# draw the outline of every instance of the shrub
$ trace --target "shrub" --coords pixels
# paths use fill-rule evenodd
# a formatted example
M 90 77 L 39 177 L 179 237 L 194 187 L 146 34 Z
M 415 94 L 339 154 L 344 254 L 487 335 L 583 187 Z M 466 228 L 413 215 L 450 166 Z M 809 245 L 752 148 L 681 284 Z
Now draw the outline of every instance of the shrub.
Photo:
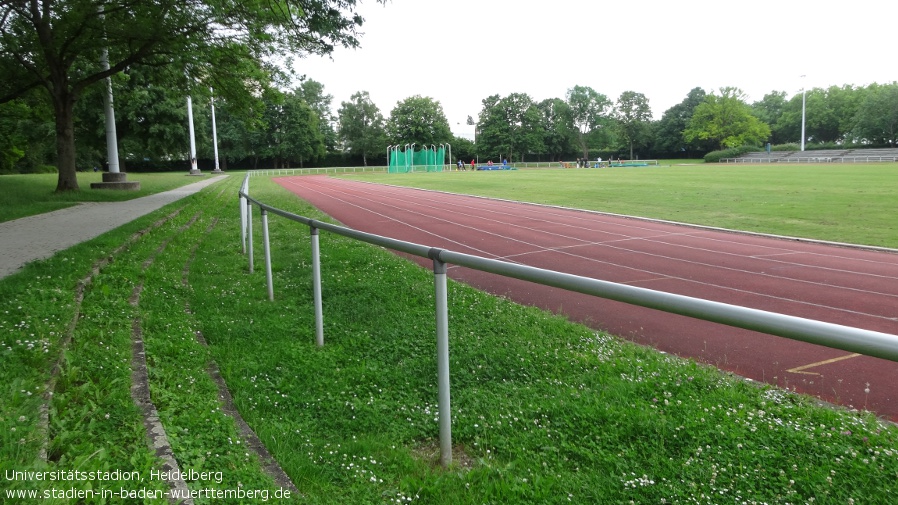
M 771 151 L 799 151 L 800 149 L 799 144 L 793 143 L 788 143 L 786 144 L 774 145 L 771 147 Z
M 725 158 L 735 158 L 749 152 L 760 152 L 761 149 L 749 146 L 740 147 L 710 152 L 704 156 L 704 161 L 707 163 L 716 163 Z

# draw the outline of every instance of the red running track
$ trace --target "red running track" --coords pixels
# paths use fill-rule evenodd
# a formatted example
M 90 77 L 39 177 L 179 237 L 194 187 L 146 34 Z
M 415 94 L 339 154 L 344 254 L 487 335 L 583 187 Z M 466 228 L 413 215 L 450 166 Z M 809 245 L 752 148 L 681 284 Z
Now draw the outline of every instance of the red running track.
M 350 228 L 411 242 L 605 280 L 898 335 L 898 254 L 713 230 L 559 208 L 350 181 L 320 176 L 275 178 L 278 183 Z M 897 422 L 898 363 L 606 300 L 450 265 L 449 275 L 474 287 L 564 315 L 571 319 L 663 351 L 702 361 L 743 376 L 816 396 L 828 402 L 871 411 Z M 430 260 L 417 260 L 430 268 Z

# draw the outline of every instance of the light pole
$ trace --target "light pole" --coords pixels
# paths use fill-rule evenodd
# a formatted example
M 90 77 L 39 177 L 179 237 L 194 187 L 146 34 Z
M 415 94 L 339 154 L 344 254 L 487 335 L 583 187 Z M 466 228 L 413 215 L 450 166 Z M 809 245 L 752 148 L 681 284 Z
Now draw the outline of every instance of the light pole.
M 217 133 L 215 112 L 214 99 L 214 90 L 210 87 L 210 94 L 212 95 L 210 98 L 211 111 L 212 123 L 213 141 L 214 151 L 214 168 L 213 173 L 222 173 L 219 164 L 219 156 L 217 142 Z
M 805 131 L 806 109 L 806 87 L 804 81 L 805 75 L 802 75 L 802 113 L 801 136 L 801 145 L 800 149 L 803 153 L 805 150 Z
M 190 170 L 189 175 L 202 175 L 197 165 L 196 152 L 195 136 L 192 109 L 192 99 L 190 95 L 188 95 L 187 100 L 188 119 L 190 142 Z

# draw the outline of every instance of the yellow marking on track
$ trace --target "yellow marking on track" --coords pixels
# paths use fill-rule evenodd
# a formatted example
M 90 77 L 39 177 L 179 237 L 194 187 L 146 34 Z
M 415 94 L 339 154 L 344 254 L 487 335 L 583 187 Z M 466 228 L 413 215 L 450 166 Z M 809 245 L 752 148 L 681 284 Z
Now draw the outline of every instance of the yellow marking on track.
M 804 370 L 828 364 L 856 357 L 861 356 L 861 354 L 854 353 L 851 354 L 835 358 L 814 363 L 794 368 L 787 370 L 787 372 L 794 373 L 812 375 L 820 375 L 819 373 L 811 372 L 805 372 Z

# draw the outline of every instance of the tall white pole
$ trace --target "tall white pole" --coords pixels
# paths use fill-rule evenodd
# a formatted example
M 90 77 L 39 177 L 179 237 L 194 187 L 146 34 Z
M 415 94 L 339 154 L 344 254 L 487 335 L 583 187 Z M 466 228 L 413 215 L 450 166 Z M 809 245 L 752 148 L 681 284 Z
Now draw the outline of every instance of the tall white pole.
M 212 116 L 213 144 L 214 148 L 214 172 L 221 172 L 219 164 L 219 159 L 217 143 L 217 134 L 215 113 L 214 100 L 214 92 L 211 87 L 209 92 L 212 93 L 210 100 Z
M 803 82 L 802 93 L 802 113 L 801 136 L 801 151 L 804 152 L 805 150 L 805 140 L 806 136 L 805 131 L 806 109 L 805 111 L 806 99 L 806 89 L 804 81 L 805 75 L 802 75 Z
M 119 160 L 117 148 L 117 136 L 113 103 L 113 98 L 111 77 L 105 78 L 106 90 L 104 97 L 104 105 L 108 171 L 110 173 L 119 173 Z M 104 44 L 101 54 L 101 66 L 104 71 L 109 70 L 108 49 Z M 105 18 L 101 7 L 100 18 Z M 105 38 L 105 28 L 104 30 L 104 40 Z
M 191 168 L 190 173 L 196 173 L 198 172 L 196 156 L 194 125 L 192 111 L 192 97 L 188 95 L 187 99 L 190 145 L 190 160 Z

